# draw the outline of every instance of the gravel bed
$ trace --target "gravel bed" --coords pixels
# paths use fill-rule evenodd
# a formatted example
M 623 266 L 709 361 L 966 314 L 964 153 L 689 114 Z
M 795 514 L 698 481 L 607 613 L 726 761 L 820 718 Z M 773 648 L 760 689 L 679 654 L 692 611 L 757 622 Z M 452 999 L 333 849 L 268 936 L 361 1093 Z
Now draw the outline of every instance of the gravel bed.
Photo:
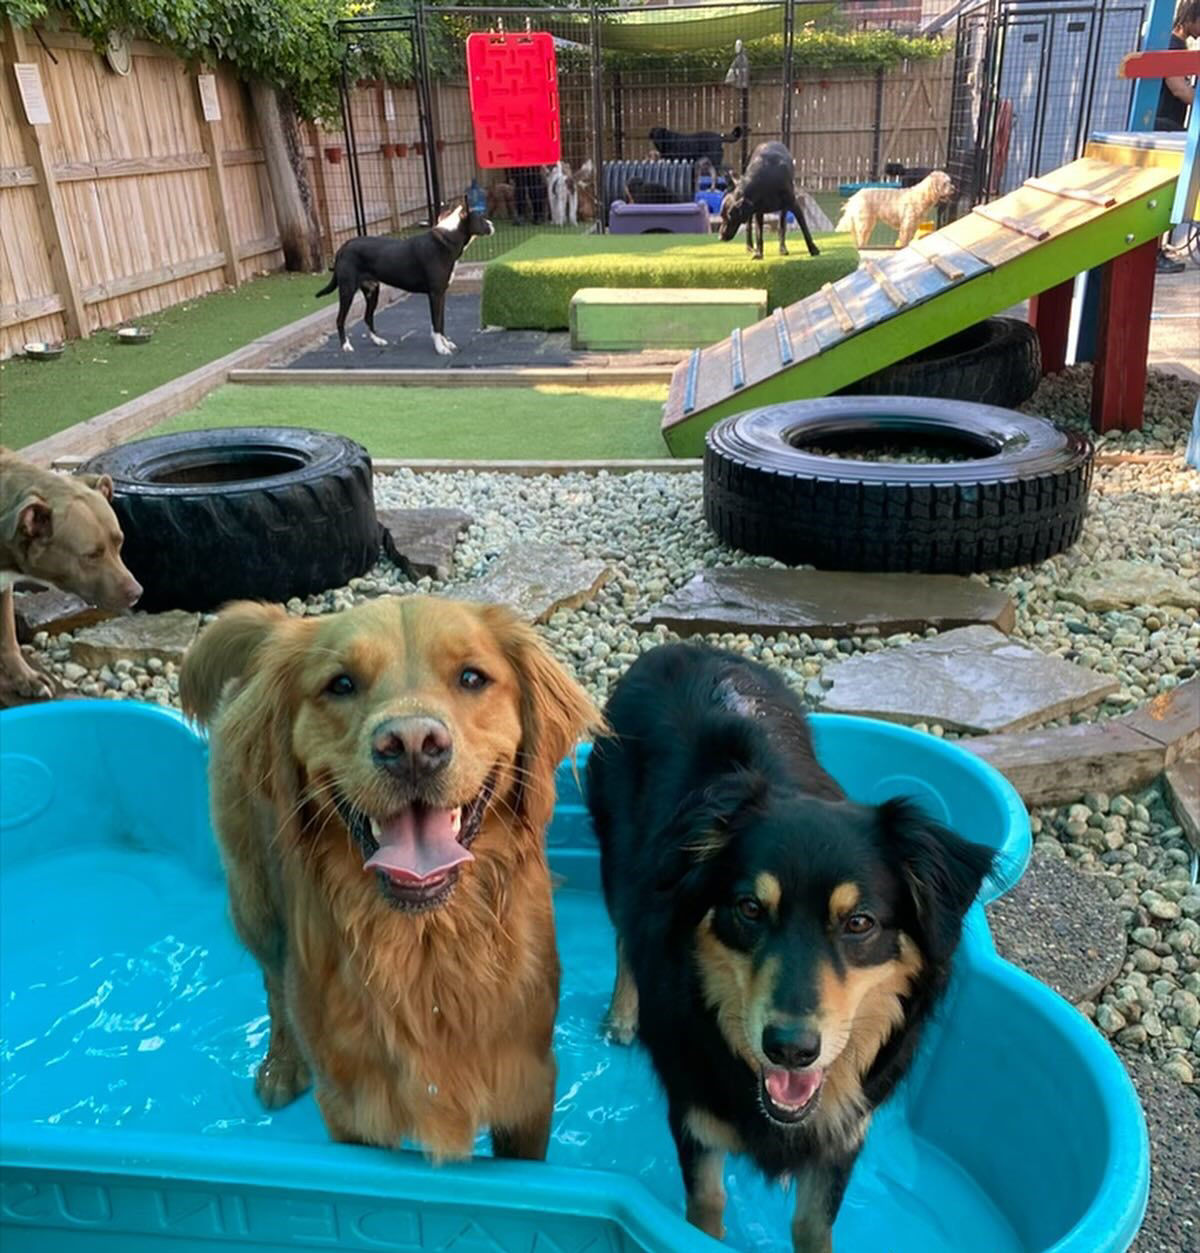
M 508 544 L 533 538 L 558 543 L 611 564 L 614 577 L 580 608 L 556 612 L 543 630 L 553 648 L 600 703 L 636 655 L 673 636 L 664 628 L 640 631 L 632 621 L 703 567 L 780 564 L 729 550 L 715 540 L 702 521 L 699 473 L 522 477 L 493 474 L 417 474 L 402 472 L 375 480 L 379 507 L 458 507 L 476 518 L 458 545 L 450 585 L 479 576 Z M 1116 613 L 1091 613 L 1058 597 L 1057 588 L 1075 570 L 1102 558 L 1145 559 L 1191 579 L 1200 574 L 1200 476 L 1174 457 L 1166 462 L 1098 467 L 1085 532 L 1073 550 L 1040 564 L 976 577 L 1008 591 L 1017 605 L 1015 636 L 1031 646 L 1117 677 L 1122 689 L 1098 708 L 1051 724 L 1105 718 L 1126 712 L 1193 676 L 1200 661 L 1200 612 L 1144 605 Z M 1097 872 L 1123 912 L 1131 941 L 1126 970 L 1087 1012 L 1123 1053 L 1147 1058 L 1185 1084 L 1200 1078 L 1200 900 L 1182 834 L 1156 789 L 1135 797 L 1089 795 L 1074 805 L 1032 814 L 1039 845 Z M 786 632 L 775 635 L 721 634 L 706 639 L 776 666 L 799 692 L 819 690 L 824 664 L 849 655 L 903 646 L 918 637 L 908 634 L 821 639 Z M 93 673 L 70 661 L 71 636 L 38 637 L 34 651 L 67 687 L 87 695 L 178 703 L 175 665 L 154 658 L 145 666 L 125 660 Z M 1146 434 L 1107 438 L 1110 448 L 1178 447 L 1195 401 L 1196 388 L 1157 373 L 1152 380 L 1150 413 L 1159 415 Z M 415 589 L 386 561 L 360 580 L 287 607 L 296 614 L 324 614 L 385 592 Z M 1059 389 L 1083 385 L 1085 366 L 1045 382 L 1033 405 L 1054 404 L 1071 419 L 1087 409 L 1070 410 Z M 440 592 L 447 586 L 424 579 L 415 590 Z M 920 729 L 953 738 L 934 724 Z

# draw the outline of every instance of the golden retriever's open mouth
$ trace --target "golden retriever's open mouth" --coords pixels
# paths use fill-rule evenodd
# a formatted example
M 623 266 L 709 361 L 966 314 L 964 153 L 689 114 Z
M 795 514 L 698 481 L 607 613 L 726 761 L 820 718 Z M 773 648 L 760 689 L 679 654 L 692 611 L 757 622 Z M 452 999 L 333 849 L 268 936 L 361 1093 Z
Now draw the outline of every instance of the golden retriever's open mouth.
M 364 869 L 374 873 L 384 896 L 394 907 L 411 912 L 431 911 L 447 902 L 459 877 L 461 865 L 474 859 L 469 847 L 477 835 L 494 788 L 495 775 L 490 775 L 475 798 L 465 805 L 452 808 L 437 808 L 419 800 L 382 818 L 375 818 L 342 801 L 338 808 L 364 855 Z

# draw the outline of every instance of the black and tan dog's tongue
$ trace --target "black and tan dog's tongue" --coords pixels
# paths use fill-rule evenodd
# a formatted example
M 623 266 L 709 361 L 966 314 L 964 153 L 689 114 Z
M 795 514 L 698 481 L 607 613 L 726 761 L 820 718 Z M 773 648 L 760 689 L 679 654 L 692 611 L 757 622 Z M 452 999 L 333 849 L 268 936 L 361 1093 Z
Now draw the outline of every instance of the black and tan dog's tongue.
M 382 871 L 393 879 L 418 885 L 442 877 L 456 865 L 473 860 L 473 855 L 457 841 L 463 812 L 459 809 L 408 809 L 380 823 L 372 821 L 372 833 L 380 846 L 364 865 L 364 869 Z

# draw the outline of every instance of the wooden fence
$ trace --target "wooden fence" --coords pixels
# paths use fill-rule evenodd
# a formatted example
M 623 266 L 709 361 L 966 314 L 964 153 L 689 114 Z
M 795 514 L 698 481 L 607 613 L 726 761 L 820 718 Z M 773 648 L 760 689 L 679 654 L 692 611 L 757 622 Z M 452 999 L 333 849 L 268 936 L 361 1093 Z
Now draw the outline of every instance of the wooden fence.
M 206 120 L 198 75 L 160 46 L 134 41 L 131 73 L 116 75 L 85 39 L 59 30 L 25 34 L 5 23 L 0 83 L 0 357 L 7 357 L 29 340 L 57 340 L 116 325 L 282 266 L 276 222 L 259 136 L 245 87 L 226 69 L 213 75 L 219 119 Z M 793 101 L 793 144 L 801 183 L 813 191 L 871 175 L 877 159 L 932 166 L 941 160 L 950 86 L 946 63 L 884 75 L 841 73 L 800 78 Z M 352 106 L 369 232 L 379 233 L 412 225 L 425 215 L 426 201 L 415 93 L 408 88 L 359 85 Z M 720 87 L 695 86 L 686 91 L 630 81 L 605 84 L 606 154 L 644 157 L 650 125 L 696 130 L 736 125 L 736 94 Z M 305 127 L 306 154 L 328 255 L 355 231 L 344 138 L 339 128 Z M 443 196 L 453 198 L 477 175 L 466 90 L 462 84 L 442 83 L 433 90 Z M 781 87 L 765 83 L 751 89 L 750 112 L 755 142 L 778 135 Z M 29 122 L 17 67 L 36 67 L 49 120 Z M 577 165 L 589 154 L 590 117 L 580 118 L 566 136 L 564 156 Z

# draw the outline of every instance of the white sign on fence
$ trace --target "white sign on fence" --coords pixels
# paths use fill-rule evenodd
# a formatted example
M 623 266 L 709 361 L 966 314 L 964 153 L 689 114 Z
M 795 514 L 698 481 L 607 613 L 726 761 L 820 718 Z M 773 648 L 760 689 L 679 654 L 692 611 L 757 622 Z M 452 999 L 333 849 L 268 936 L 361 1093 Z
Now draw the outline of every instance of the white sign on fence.
M 221 112 L 215 76 L 211 74 L 199 74 L 197 78 L 204 119 L 209 122 L 221 121 Z
M 51 118 L 43 88 L 38 63 L 14 63 L 14 69 L 27 121 L 33 125 L 51 124 Z
M 391 88 L 385 88 L 383 93 L 384 113 L 385 120 L 390 122 L 395 120 L 396 116 L 395 103 Z

